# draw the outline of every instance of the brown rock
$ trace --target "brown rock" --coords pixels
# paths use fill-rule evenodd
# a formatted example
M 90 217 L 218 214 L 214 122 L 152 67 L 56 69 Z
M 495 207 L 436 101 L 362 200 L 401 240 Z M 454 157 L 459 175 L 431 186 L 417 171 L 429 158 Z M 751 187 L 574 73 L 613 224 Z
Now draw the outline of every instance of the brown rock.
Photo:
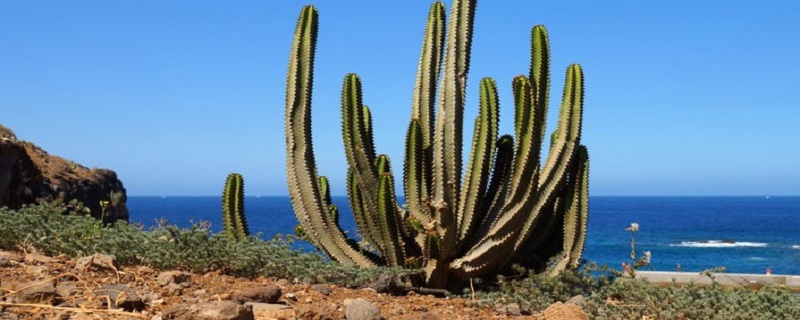
M 345 299 L 344 303 L 345 307 L 345 315 L 348 320 L 381 320 L 382 318 L 379 308 L 373 303 L 362 298 L 357 298 L 355 299 Z
M 330 295 L 332 292 L 327 286 L 320 284 L 314 284 L 316 285 L 312 285 L 311 289 L 321 293 L 322 294 L 326 296 Z
M 75 284 L 75 282 L 71 281 L 59 281 L 56 287 L 56 292 L 62 299 L 66 298 L 71 297 L 78 294 L 80 290 Z
M 177 296 L 182 295 L 184 287 L 182 285 L 174 283 L 171 283 L 166 286 L 162 288 L 161 292 L 163 295 L 170 296 Z
M 13 295 L 13 300 L 18 303 L 37 303 L 52 304 L 56 296 L 55 279 L 44 281 L 34 281 L 23 284 L 17 287 L 18 292 Z
M 187 272 L 181 271 L 167 271 L 159 274 L 157 278 L 157 283 L 161 286 L 166 286 L 170 284 L 178 284 L 188 288 L 191 284 L 191 274 Z
M 119 284 L 115 284 L 111 285 L 106 285 L 101 287 L 97 292 L 98 297 L 108 297 L 112 305 L 117 308 L 121 308 L 126 311 L 139 310 L 144 309 L 145 304 L 142 298 L 138 295 L 130 288 L 125 285 Z
M 166 320 L 254 320 L 254 315 L 251 307 L 239 305 L 231 301 L 215 301 L 206 303 L 190 304 L 177 304 L 169 307 L 163 311 L 162 318 Z
M 248 302 L 243 305 L 247 306 L 251 306 L 255 319 L 270 319 L 285 320 L 294 319 L 294 310 L 289 306 L 281 304 L 258 303 L 256 302 Z
M 265 285 L 265 286 L 253 288 L 248 288 L 235 293 L 232 296 L 232 300 L 237 301 L 241 304 L 247 302 L 276 303 L 280 298 L 282 293 L 281 288 L 276 285 Z
M 570 299 L 565 302 L 565 304 L 574 304 L 582 307 L 585 302 L 585 297 L 582 295 L 577 295 L 570 298 Z
M 91 267 L 95 267 L 99 269 L 117 270 L 119 266 L 115 258 L 111 256 L 102 254 L 97 254 L 97 253 L 90 256 L 79 258 L 76 263 L 76 269 L 81 271 L 85 271 Z
M 124 187 L 114 171 L 103 169 L 90 169 L 68 160 L 52 155 L 31 143 L 14 139 L 0 139 L 0 207 L 6 206 L 12 209 L 20 209 L 22 205 L 35 203 L 39 200 L 58 199 L 75 200 L 81 203 L 81 207 L 88 209 L 92 217 L 100 218 L 103 211 L 100 205 L 100 200 L 109 200 L 109 195 L 113 192 L 120 195 L 105 210 L 105 221 L 110 222 L 129 219 L 126 203 L 127 198 Z
M 296 319 L 313 320 L 339 320 L 344 318 L 344 314 L 331 305 L 323 303 L 315 303 L 313 304 L 298 304 L 294 306 L 294 316 Z
M 26 254 L 24 258 L 24 262 L 28 264 L 45 264 L 52 263 L 57 261 L 57 259 L 46 256 L 41 254 L 35 253 L 28 253 L 30 254 Z
M 15 265 L 13 264 L 18 263 L 23 260 L 22 256 L 14 252 L 0 251 L 0 259 L 3 259 L 8 261 L 8 266 Z
M 575 304 L 564 304 L 560 302 L 556 302 L 556 303 L 549 306 L 544 312 L 544 319 L 549 320 L 588 320 L 588 317 L 581 307 Z

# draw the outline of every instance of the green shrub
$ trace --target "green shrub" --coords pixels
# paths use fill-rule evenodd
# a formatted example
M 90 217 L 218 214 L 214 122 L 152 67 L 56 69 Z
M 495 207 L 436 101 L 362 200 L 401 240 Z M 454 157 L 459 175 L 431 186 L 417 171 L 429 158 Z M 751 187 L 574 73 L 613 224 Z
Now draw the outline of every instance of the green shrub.
M 222 234 L 212 234 L 207 223 L 197 223 L 186 229 L 162 223 L 150 230 L 143 230 L 142 226 L 120 222 L 104 227 L 98 220 L 69 212 L 66 205 L 56 202 L 25 206 L 18 210 L 0 209 L 0 249 L 13 250 L 32 247 L 48 255 L 63 254 L 73 258 L 99 253 L 113 255 L 121 265 L 148 265 L 158 270 L 179 269 L 203 273 L 218 270 L 231 275 L 251 278 L 260 276 L 293 279 L 304 282 L 326 282 L 348 287 L 359 287 L 381 278 L 412 274 L 414 271 L 385 268 L 370 270 L 333 264 L 320 255 L 291 249 L 292 237 L 279 236 L 267 241 L 255 237 L 253 241 L 237 241 Z
M 516 275 L 506 276 L 498 276 L 497 282 L 485 285 L 475 295 L 476 300 L 474 304 L 478 306 L 490 306 L 517 303 L 524 310 L 543 310 L 548 306 L 556 302 L 564 302 L 577 295 L 589 296 L 602 288 L 611 284 L 618 273 L 606 267 L 598 267 L 595 263 L 583 263 L 577 268 L 569 268 L 558 273 L 554 276 L 549 276 L 545 273 L 539 273 L 516 266 L 513 269 Z M 472 299 L 472 293 L 468 290 L 467 294 Z
M 800 295 L 791 293 L 785 286 L 770 286 L 755 290 L 749 290 L 745 287 L 724 288 L 715 283 L 711 286 L 701 286 L 676 284 L 666 287 L 654 285 L 642 280 L 637 280 L 621 276 L 622 272 L 606 267 L 599 267 L 590 263 L 575 269 L 567 269 L 554 278 L 549 278 L 519 270 L 517 277 L 500 277 L 497 282 L 477 293 L 475 304 L 481 306 L 499 306 L 517 302 L 523 310 L 541 311 L 551 304 L 558 301 L 564 302 L 578 294 L 586 296 L 582 306 L 591 319 L 717 319 L 723 320 L 748 319 L 800 319 Z
M 266 241 L 257 236 L 251 241 L 234 241 L 222 234 L 211 234 L 207 223 L 198 223 L 186 229 L 162 223 L 150 230 L 143 230 L 142 226 L 120 222 L 104 227 L 98 220 L 70 212 L 79 208 L 55 202 L 26 206 L 18 210 L 0 209 L 0 249 L 7 250 L 34 248 L 49 256 L 63 254 L 73 258 L 98 253 L 113 255 L 123 265 L 148 265 L 158 270 L 179 269 L 200 272 L 220 270 L 227 274 L 250 278 L 260 276 L 290 279 L 308 283 L 330 283 L 347 287 L 359 287 L 384 279 L 408 276 L 417 271 L 385 268 L 362 269 L 331 263 L 320 255 L 291 249 L 292 237 L 279 237 Z M 513 268 L 514 274 L 498 277 L 496 283 L 475 282 L 474 305 L 488 307 L 517 303 L 526 311 L 539 311 L 558 301 L 563 302 L 576 295 L 585 295 L 583 307 L 591 319 L 641 319 L 646 316 L 657 319 L 800 319 L 800 295 L 790 293 L 785 287 L 771 287 L 750 291 L 743 287 L 728 289 L 715 285 L 707 287 L 689 285 L 655 286 L 644 281 L 621 277 L 620 271 L 585 263 L 578 268 L 565 270 L 553 278 L 520 268 Z M 473 298 L 472 291 L 465 291 L 466 297 Z
M 604 287 L 594 294 L 583 307 L 592 318 L 603 318 L 640 319 L 645 316 L 660 319 L 800 319 L 800 297 L 790 292 L 785 287 L 773 286 L 751 291 L 743 287 L 726 289 L 716 285 L 711 286 L 675 285 L 668 287 L 659 287 L 640 280 L 625 279 L 617 280 L 613 285 Z

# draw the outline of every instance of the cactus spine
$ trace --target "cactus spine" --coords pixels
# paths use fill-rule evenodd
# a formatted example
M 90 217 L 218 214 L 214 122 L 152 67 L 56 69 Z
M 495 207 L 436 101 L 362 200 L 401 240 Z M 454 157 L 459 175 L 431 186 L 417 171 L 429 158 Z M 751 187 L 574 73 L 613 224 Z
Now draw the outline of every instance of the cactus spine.
M 237 173 L 232 173 L 228 175 L 222 196 L 222 203 L 224 226 L 224 232 L 230 238 L 236 240 L 246 240 L 249 236 L 249 230 L 245 219 L 244 202 L 244 184 L 242 176 Z
M 569 65 L 557 129 L 552 136 L 547 159 L 541 160 L 549 93 L 549 45 L 547 31 L 542 25 L 532 28 L 530 69 L 527 76 L 513 78 L 515 138 L 508 135 L 498 136 L 499 102 L 495 81 L 487 77 L 480 81 L 479 109 L 466 168 L 462 167 L 463 114 L 476 0 L 454 0 L 446 38 L 444 4 L 437 2 L 430 6 L 412 99 L 411 118 L 406 136 L 403 178 L 406 206 L 401 208 L 396 202 L 393 177 L 388 156 L 376 154 L 372 133 L 371 112 L 362 102 L 361 79 L 353 73 L 345 76 L 342 91 L 342 134 L 348 166 L 347 190 L 352 210 L 366 246 L 349 239 L 337 224 L 338 212 L 330 202 L 326 178 L 317 175 L 311 138 L 310 115 L 314 56 L 318 21 L 317 11 L 309 5 L 302 10 L 294 36 L 287 77 L 286 114 L 287 178 L 291 199 L 301 227 L 312 243 L 336 261 L 368 267 L 378 265 L 423 267 L 426 271 L 425 283 L 432 287 L 445 287 L 455 279 L 467 279 L 499 272 L 515 261 L 544 272 L 551 257 L 564 257 L 549 269 L 554 273 L 577 263 L 582 253 L 588 212 L 588 150 L 580 143 L 583 102 L 583 73 L 579 65 Z

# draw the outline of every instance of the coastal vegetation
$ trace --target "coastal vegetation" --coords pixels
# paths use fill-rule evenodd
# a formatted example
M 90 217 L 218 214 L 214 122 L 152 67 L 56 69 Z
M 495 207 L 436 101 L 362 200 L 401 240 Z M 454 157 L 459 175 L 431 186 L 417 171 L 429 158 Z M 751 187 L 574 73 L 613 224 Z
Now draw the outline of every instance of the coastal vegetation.
M 287 73 L 286 108 L 286 146 L 288 187 L 295 213 L 300 223 L 298 230 L 313 244 L 332 259 L 346 265 L 422 268 L 425 276 L 420 282 L 434 288 L 463 287 L 471 279 L 506 273 L 513 264 L 553 275 L 579 263 L 583 249 L 588 213 L 588 150 L 581 142 L 583 102 L 583 70 L 576 64 L 568 66 L 557 129 L 552 133 L 546 159 L 541 156 L 545 139 L 550 79 L 550 48 L 547 30 L 541 25 L 532 28 L 529 73 L 513 78 L 515 135 L 498 136 L 499 106 L 495 81 L 491 78 L 481 79 L 479 108 L 467 166 L 462 166 L 463 120 L 476 0 L 454 0 L 445 37 L 445 8 L 441 2 L 433 3 L 429 12 L 412 100 L 411 117 L 406 134 L 403 185 L 406 203 L 401 206 L 396 200 L 395 181 L 388 156 L 377 154 L 373 140 L 372 113 L 362 101 L 361 80 L 357 74 L 345 75 L 342 93 L 342 134 L 348 166 L 347 187 L 350 202 L 362 239 L 350 239 L 338 223 L 338 209 L 330 200 L 328 179 L 317 172 L 311 134 L 311 103 L 315 49 L 318 29 L 318 12 L 312 5 L 303 8 L 297 23 Z
M 402 279 L 415 271 L 396 268 L 359 268 L 330 262 L 319 254 L 290 249 L 291 237 L 277 237 L 271 240 L 261 240 L 259 235 L 244 241 L 233 240 L 223 233 L 215 234 L 209 231 L 207 223 L 198 223 L 190 228 L 182 229 L 163 223 L 149 230 L 121 221 L 106 226 L 80 212 L 71 212 L 69 206 L 58 201 L 26 206 L 18 210 L 0 209 L 0 250 L 35 251 L 52 256 L 63 255 L 74 258 L 100 253 L 111 255 L 123 266 L 146 265 L 158 270 L 187 270 L 201 273 L 214 271 L 246 278 L 267 277 L 286 279 L 298 283 L 327 283 L 352 288 L 358 288 L 388 277 Z M 474 288 L 452 293 L 468 298 L 471 306 L 493 308 L 515 306 L 524 314 L 537 312 L 556 302 L 576 301 L 591 318 L 611 319 L 800 319 L 800 296 L 781 286 L 770 286 L 753 290 L 746 287 L 724 288 L 718 285 L 704 286 L 674 284 L 666 287 L 656 286 L 643 281 L 624 277 L 620 271 L 585 263 L 578 268 L 569 268 L 550 277 L 535 270 L 514 267 L 513 274 L 474 284 Z

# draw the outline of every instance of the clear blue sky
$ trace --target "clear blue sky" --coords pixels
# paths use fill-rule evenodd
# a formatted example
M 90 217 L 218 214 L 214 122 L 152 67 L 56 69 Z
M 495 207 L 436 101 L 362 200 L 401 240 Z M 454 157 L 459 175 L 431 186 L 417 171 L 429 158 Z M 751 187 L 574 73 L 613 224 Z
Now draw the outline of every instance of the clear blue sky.
M 243 173 L 248 195 L 285 195 L 284 116 L 285 73 L 292 34 L 299 11 L 306 1 L 136 1 L 4 1 L 0 3 L 0 122 L 15 131 L 20 139 L 30 141 L 55 154 L 85 165 L 116 170 L 131 195 L 218 195 L 229 172 Z M 564 70 L 569 63 L 581 62 L 586 74 L 584 141 L 591 153 L 591 194 L 596 195 L 800 195 L 800 80 L 799 1 L 547 1 L 509 0 L 479 2 L 476 17 L 465 136 L 471 136 L 471 123 L 476 113 L 477 83 L 483 76 L 494 76 L 500 87 L 502 133 L 510 133 L 513 113 L 510 83 L 514 75 L 527 73 L 530 27 L 545 23 L 550 33 L 552 54 L 551 120 L 560 102 Z M 403 138 L 409 117 L 411 93 L 429 1 L 320 1 L 314 3 L 321 13 L 314 96 L 314 135 L 319 171 L 332 179 L 335 193 L 343 194 L 345 163 L 340 135 L 339 94 L 342 78 L 350 71 L 363 77 L 365 103 L 373 107 L 377 151 L 391 155 L 397 169 L 401 168 Z

